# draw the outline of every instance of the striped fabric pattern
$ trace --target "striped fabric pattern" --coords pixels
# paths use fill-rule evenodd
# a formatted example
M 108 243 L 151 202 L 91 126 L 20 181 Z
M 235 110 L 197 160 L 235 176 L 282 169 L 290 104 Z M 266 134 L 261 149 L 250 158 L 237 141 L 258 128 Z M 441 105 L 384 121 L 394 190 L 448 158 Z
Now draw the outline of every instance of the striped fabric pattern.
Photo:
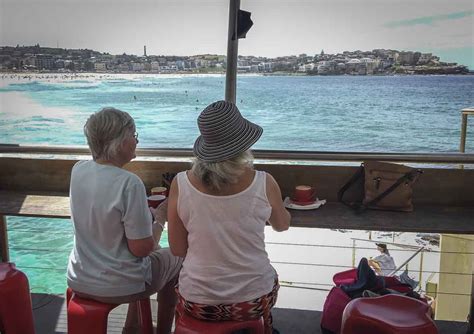
M 259 139 L 263 132 L 261 127 L 249 121 L 243 117 L 235 104 L 225 101 L 217 101 L 205 108 L 201 113 L 197 121 L 201 135 L 196 139 L 193 150 L 196 157 L 207 162 L 220 162 L 234 157 L 247 150 Z

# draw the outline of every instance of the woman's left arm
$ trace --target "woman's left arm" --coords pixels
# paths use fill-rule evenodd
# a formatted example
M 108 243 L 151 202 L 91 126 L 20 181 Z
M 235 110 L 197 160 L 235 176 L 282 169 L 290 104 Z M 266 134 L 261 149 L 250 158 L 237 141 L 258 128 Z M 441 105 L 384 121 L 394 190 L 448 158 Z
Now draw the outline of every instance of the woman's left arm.
M 177 183 L 176 176 L 172 182 L 169 193 L 168 204 L 168 236 L 169 244 L 171 251 L 175 256 L 184 257 L 186 256 L 188 245 L 187 239 L 188 233 L 184 226 L 184 225 L 178 214 L 177 205 L 179 191 Z

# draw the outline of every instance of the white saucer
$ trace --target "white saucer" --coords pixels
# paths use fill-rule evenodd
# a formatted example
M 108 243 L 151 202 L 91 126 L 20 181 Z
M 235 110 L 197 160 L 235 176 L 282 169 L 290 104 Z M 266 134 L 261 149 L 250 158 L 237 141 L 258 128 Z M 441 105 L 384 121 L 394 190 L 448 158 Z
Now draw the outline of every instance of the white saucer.
M 317 199 L 314 203 L 306 205 L 299 205 L 291 202 L 290 198 L 286 197 L 283 202 L 284 206 L 289 209 L 302 210 L 309 210 L 316 209 L 325 204 L 326 200 L 325 199 L 321 200 Z

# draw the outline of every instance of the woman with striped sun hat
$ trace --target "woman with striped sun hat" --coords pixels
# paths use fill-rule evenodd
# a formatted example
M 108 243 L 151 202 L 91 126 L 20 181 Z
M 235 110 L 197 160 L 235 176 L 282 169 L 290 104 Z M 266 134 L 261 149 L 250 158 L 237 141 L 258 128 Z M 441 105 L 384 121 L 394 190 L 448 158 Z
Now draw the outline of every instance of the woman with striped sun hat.
M 249 149 L 262 135 L 263 129 L 243 117 L 235 104 L 220 100 L 205 108 L 199 116 L 197 121 L 201 135 L 196 139 L 193 150 L 195 159 L 191 170 L 179 173 L 171 185 L 168 208 L 169 240 L 171 250 L 174 255 L 185 257 L 177 291 L 179 296 L 178 313 L 186 312 L 199 319 L 218 321 L 264 318 L 266 334 L 272 333 L 271 309 L 276 302 L 279 285 L 277 273 L 271 265 L 265 250 L 264 229 L 267 222 L 278 232 L 289 229 L 290 215 L 284 207 L 279 186 L 270 174 L 253 169 L 253 157 Z

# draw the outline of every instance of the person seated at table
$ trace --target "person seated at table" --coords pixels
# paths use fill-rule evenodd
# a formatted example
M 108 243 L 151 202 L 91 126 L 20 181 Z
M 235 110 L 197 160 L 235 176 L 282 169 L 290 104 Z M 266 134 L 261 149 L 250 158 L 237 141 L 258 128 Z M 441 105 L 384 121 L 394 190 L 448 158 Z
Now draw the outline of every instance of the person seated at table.
M 123 333 L 137 332 L 136 301 L 158 292 L 158 333 L 170 333 L 177 299 L 174 289 L 182 262 L 180 258 L 173 255 L 168 248 L 155 249 L 161 236 L 166 218 L 166 205 L 162 205 L 155 213 L 155 223 L 148 207 L 145 186 L 138 176 L 124 169 L 124 165 L 136 157 L 135 152 L 138 141 L 134 120 L 128 113 L 112 108 L 105 108 L 91 115 L 84 126 L 84 131 L 93 159 L 88 161 L 80 161 L 75 164 L 71 172 L 70 195 L 71 217 L 74 228 L 74 244 L 69 259 L 67 271 L 67 284 L 79 296 L 103 302 L 116 304 L 131 303 Z
M 253 170 L 253 157 L 249 149 L 260 137 L 263 131 L 261 127 L 243 118 L 236 106 L 231 102 L 218 101 L 205 108 L 197 119 L 201 135 L 196 139 L 193 150 L 195 159 L 191 170 L 181 172 L 174 179 L 170 189 L 168 213 L 170 248 L 174 255 L 185 257 L 179 280 L 177 313 L 186 312 L 199 319 L 214 321 L 259 319 L 263 315 L 266 334 L 272 332 L 271 309 L 275 304 L 279 287 L 277 273 L 271 265 L 265 248 L 264 231 L 267 221 L 275 231 L 286 231 L 290 224 L 290 215 L 283 205 L 280 188 L 273 177 L 266 172 Z
M 380 243 L 376 243 L 377 248 L 381 254 L 369 260 L 369 265 L 374 269 L 376 273 L 380 275 L 387 276 L 395 270 L 396 266 L 393 258 L 390 254 L 386 244 Z

